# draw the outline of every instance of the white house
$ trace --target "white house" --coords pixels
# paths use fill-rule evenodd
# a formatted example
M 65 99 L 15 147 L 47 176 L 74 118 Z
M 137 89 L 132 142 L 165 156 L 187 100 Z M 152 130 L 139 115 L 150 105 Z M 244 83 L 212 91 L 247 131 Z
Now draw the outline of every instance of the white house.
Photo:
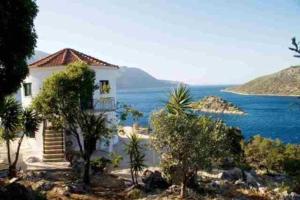
M 108 119 L 113 123 L 117 123 L 116 116 L 116 80 L 118 73 L 118 66 L 103 61 L 72 49 L 66 48 L 33 63 L 29 65 L 29 76 L 24 80 L 23 84 L 18 93 L 20 97 L 19 97 L 23 107 L 26 107 L 30 105 L 33 99 L 39 92 L 43 85 L 43 81 L 54 73 L 65 69 L 67 65 L 76 61 L 81 61 L 87 63 L 91 69 L 95 70 L 96 78 L 96 83 L 100 88 L 94 92 L 93 99 L 93 109 L 97 112 L 105 112 Z M 44 161 L 62 161 L 65 157 L 65 150 L 71 146 L 73 148 L 77 148 L 75 140 L 70 136 L 64 133 L 56 133 L 58 132 L 47 130 L 45 133 L 45 126 L 42 124 L 35 138 L 36 142 L 36 147 L 41 154 L 35 156 L 41 156 Z M 118 142 L 117 134 L 112 139 L 104 144 L 98 144 L 96 148 L 111 152 L 114 144 Z

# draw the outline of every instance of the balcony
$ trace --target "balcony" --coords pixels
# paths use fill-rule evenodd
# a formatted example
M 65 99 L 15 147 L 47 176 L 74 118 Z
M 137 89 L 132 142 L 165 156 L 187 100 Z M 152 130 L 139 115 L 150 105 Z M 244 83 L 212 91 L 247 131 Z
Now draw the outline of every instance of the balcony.
M 96 112 L 104 112 L 115 111 L 116 109 L 116 105 L 115 98 L 113 97 L 101 97 L 98 99 L 93 99 L 93 110 Z

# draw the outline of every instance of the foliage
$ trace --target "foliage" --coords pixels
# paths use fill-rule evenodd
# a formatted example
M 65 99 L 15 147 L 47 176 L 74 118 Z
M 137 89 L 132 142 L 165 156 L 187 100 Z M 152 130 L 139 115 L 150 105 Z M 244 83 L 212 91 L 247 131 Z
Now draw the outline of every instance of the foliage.
M 108 94 L 110 92 L 111 88 L 109 84 L 103 84 L 100 89 L 101 94 Z
M 256 169 L 264 169 L 268 172 L 286 172 L 287 174 L 294 175 L 299 173 L 300 162 L 300 147 L 297 145 L 288 144 L 284 144 L 279 140 L 273 140 L 262 137 L 258 135 L 252 138 L 249 142 L 245 144 L 245 155 L 247 163 L 251 166 Z
M 34 107 L 43 115 L 44 119 L 48 120 L 57 129 L 63 128 L 70 132 L 75 138 L 79 147 L 81 157 L 85 160 L 85 166 L 83 179 L 86 184 L 90 183 L 89 171 L 90 167 L 90 158 L 93 152 L 95 151 L 97 142 L 108 138 L 111 131 L 108 127 L 108 122 L 103 112 L 96 114 L 88 111 L 91 107 L 91 101 L 93 97 L 93 93 L 96 89 L 95 82 L 95 72 L 89 68 L 87 64 L 82 62 L 76 62 L 67 66 L 66 70 L 57 73 L 48 78 L 44 83 L 40 92 L 33 102 Z M 82 133 L 82 142 L 80 136 Z
M 18 128 L 20 125 L 20 118 L 22 111 L 21 106 L 15 99 L 11 97 L 7 97 L 1 105 L 0 108 L 0 118 L 2 137 L 5 140 L 13 140 L 16 136 L 16 132 Z
M 108 165 L 109 164 L 113 163 L 112 162 L 111 160 L 103 157 L 99 157 L 101 158 L 97 158 L 93 160 L 91 160 L 91 169 L 96 172 L 99 171 L 99 172 L 103 172 L 104 170 Z
M 226 139 L 226 134 L 221 127 L 225 126 L 219 121 L 214 121 L 206 117 L 199 117 L 195 116 L 193 117 L 185 115 L 171 115 L 163 109 L 153 114 L 151 118 L 151 122 L 153 129 L 153 133 L 152 144 L 156 151 L 162 155 L 162 159 L 165 165 L 174 166 L 180 169 L 179 171 L 183 172 L 180 181 L 184 191 L 188 181 L 196 174 L 199 169 L 206 169 L 210 168 L 214 160 L 225 155 L 227 150 Z
M 180 114 L 187 113 L 189 114 L 191 110 L 190 111 L 191 107 L 190 106 L 192 102 L 192 98 L 190 92 L 190 91 L 187 87 L 183 85 L 180 85 L 176 88 L 170 93 L 168 102 L 166 104 L 166 108 L 169 113 L 174 114 Z
M 124 158 L 120 155 L 114 152 L 113 151 L 110 155 L 111 161 L 114 168 L 118 168 L 119 167 L 121 162 L 123 159 Z
M 120 120 L 123 122 L 127 120 L 127 119 L 131 117 L 135 123 L 136 122 L 142 117 L 143 117 L 143 113 L 136 109 L 131 106 L 130 106 L 126 104 L 121 104 L 119 107 L 118 111 L 120 116 Z
M 20 86 L 20 84 L 26 76 L 28 72 L 28 69 L 26 61 L 34 52 L 34 49 L 36 45 L 36 40 L 37 36 L 34 29 L 34 18 L 36 17 L 38 10 L 37 6 L 34 0 L 1 0 L 0 5 L 0 53 L 0 103 L 4 97 L 16 91 Z
M 125 150 L 128 155 L 129 155 L 130 163 L 130 169 L 132 180 L 132 181 L 136 186 L 138 183 L 138 179 L 137 181 L 138 173 L 141 172 L 146 165 L 144 164 L 145 160 L 145 154 L 143 153 L 144 149 L 141 145 L 141 139 L 136 135 L 138 134 L 132 134 L 128 137 L 129 141 L 128 144 L 126 144 Z
M 176 174 L 181 184 L 181 196 L 184 197 L 186 189 L 187 183 L 192 179 L 199 169 L 206 169 L 211 167 L 214 161 L 223 157 L 240 153 L 240 142 L 242 138 L 239 132 L 235 129 L 228 127 L 221 121 L 215 121 L 207 117 L 194 115 L 190 110 L 191 97 L 189 89 L 184 86 L 180 85 L 171 95 L 165 109 L 153 113 L 151 117 L 151 127 L 153 127 L 152 141 L 152 145 L 157 152 L 161 154 L 162 162 L 165 172 L 176 170 L 181 172 Z M 238 145 L 239 147 L 231 147 L 231 145 Z M 168 178 L 173 178 L 167 174 Z
M 94 81 L 95 83 L 95 72 L 88 68 L 87 64 L 80 62 L 76 62 L 67 66 L 66 70 L 53 74 L 52 76 L 46 79 L 44 83 L 42 88 L 37 96 L 33 101 L 33 105 L 36 110 L 43 115 L 44 118 L 51 122 L 53 126 L 59 129 L 63 128 L 65 123 L 70 124 L 68 125 L 75 123 L 74 114 L 89 107 L 90 102 L 93 96 L 93 92 L 95 89 Z
M 2 139 L 6 141 L 7 155 L 9 167 L 9 176 L 16 176 L 16 166 L 18 161 L 20 149 L 23 139 L 25 135 L 30 137 L 34 136 L 34 135 L 38 128 L 40 122 L 40 118 L 36 112 L 29 108 L 22 110 L 21 106 L 14 98 L 10 97 L 6 97 L 0 107 L 0 129 L 2 133 L 1 135 Z M 16 152 L 14 161 L 12 161 L 11 156 L 10 142 L 17 138 L 18 132 L 22 133 L 19 139 Z
M 89 170 L 90 168 L 90 159 L 92 154 L 96 149 L 97 140 L 98 141 L 103 141 L 103 140 L 108 138 L 110 133 L 110 129 L 107 126 L 107 121 L 105 115 L 102 113 L 95 115 L 94 113 L 90 113 L 86 111 L 82 111 L 84 112 L 79 113 L 77 122 L 82 132 L 84 148 L 83 155 L 83 157 L 85 161 L 85 167 L 83 181 L 84 179 L 85 184 L 89 184 L 90 182 Z

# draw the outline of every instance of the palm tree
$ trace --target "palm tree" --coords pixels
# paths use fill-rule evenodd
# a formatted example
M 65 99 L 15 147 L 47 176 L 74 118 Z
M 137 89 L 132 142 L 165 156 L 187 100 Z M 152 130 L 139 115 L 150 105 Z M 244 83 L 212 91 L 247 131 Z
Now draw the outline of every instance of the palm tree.
M 140 173 L 146 165 L 144 164 L 145 160 L 145 154 L 141 151 L 143 151 L 143 147 L 141 145 L 141 141 L 137 134 L 134 133 L 129 136 L 129 142 L 130 143 L 126 144 L 125 150 L 126 152 L 129 156 L 130 165 L 130 169 L 132 181 L 134 185 L 138 185 L 138 181 L 137 179 L 138 175 L 139 171 Z
M 90 160 L 91 156 L 96 149 L 96 145 L 98 140 L 105 139 L 109 137 L 109 134 L 111 130 L 107 127 L 107 120 L 104 114 L 102 113 L 95 115 L 97 114 L 90 113 L 86 111 L 81 111 L 83 112 L 79 114 L 78 120 L 78 124 L 82 132 L 83 140 L 83 152 L 81 152 L 85 163 L 83 179 L 84 183 L 88 185 L 90 184 L 90 178 L 89 174 L 90 168 Z
M 169 99 L 166 105 L 166 108 L 168 112 L 175 115 L 184 114 L 191 114 L 190 105 L 192 102 L 192 97 L 190 93 L 190 90 L 184 85 L 181 84 L 171 92 L 169 96 Z
M 38 128 L 40 122 L 40 118 L 38 116 L 33 110 L 29 109 L 22 110 L 21 106 L 15 99 L 11 97 L 7 97 L 0 106 L 0 127 L 1 137 L 5 140 L 6 144 L 7 152 L 7 156 L 9 168 L 9 177 L 16 177 L 16 167 L 18 160 L 20 149 L 24 136 L 33 136 L 35 132 Z M 17 132 L 21 132 L 22 134 L 18 142 L 17 148 L 15 156 L 14 161 L 12 161 L 11 156 L 10 142 L 14 140 L 18 136 Z

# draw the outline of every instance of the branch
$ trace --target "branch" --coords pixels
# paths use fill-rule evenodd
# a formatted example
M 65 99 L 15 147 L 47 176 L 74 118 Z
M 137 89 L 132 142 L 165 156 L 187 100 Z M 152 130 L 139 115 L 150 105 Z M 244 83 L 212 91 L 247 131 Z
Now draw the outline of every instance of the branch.
M 294 57 L 295 57 L 299 58 L 300 56 L 300 50 L 299 45 L 299 41 L 298 43 L 295 37 L 292 38 L 292 43 L 293 47 L 289 47 L 289 50 L 296 52 L 298 54 L 299 54 L 299 55 L 294 55 Z

